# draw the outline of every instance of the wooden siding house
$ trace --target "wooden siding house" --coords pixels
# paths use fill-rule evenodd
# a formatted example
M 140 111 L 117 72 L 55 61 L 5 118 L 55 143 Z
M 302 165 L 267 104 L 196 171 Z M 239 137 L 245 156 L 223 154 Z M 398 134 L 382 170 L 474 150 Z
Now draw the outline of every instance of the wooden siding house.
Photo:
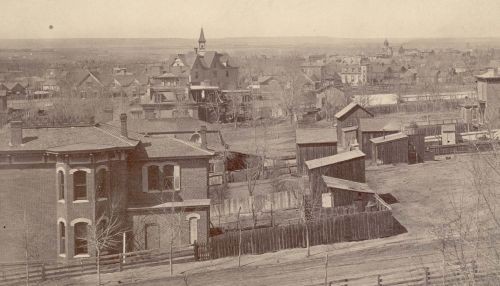
M 337 136 L 335 130 L 331 129 L 319 128 L 317 129 L 296 129 L 296 151 L 297 169 L 298 173 L 302 175 L 307 173 L 307 169 L 304 162 L 311 160 L 331 156 L 337 154 Z
M 348 140 L 344 140 L 344 131 L 349 132 L 353 131 L 349 129 L 343 130 L 344 128 L 348 128 L 353 127 L 358 125 L 358 118 L 372 118 L 373 114 L 368 111 L 360 105 L 358 103 L 352 102 L 345 107 L 336 114 L 335 115 L 337 122 L 337 138 L 341 143 L 343 148 L 346 148 L 349 144 Z
M 372 161 L 377 164 L 389 164 L 404 163 L 408 163 L 408 152 L 409 140 L 407 135 L 401 132 L 399 133 L 392 134 L 385 136 L 370 139 L 372 146 Z
M 366 154 L 366 158 L 369 159 L 371 158 L 371 143 L 370 139 L 401 132 L 402 128 L 401 124 L 393 119 L 383 118 L 360 118 L 358 125 L 358 141 L 360 146 L 360 150 Z

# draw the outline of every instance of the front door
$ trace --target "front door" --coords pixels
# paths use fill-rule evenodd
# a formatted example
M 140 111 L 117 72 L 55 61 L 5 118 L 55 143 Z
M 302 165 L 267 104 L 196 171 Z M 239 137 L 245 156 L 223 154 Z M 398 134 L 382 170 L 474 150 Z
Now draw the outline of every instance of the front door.
M 194 244 L 198 239 L 197 228 L 198 230 L 198 219 L 196 218 L 191 218 L 189 219 L 190 237 L 190 244 Z

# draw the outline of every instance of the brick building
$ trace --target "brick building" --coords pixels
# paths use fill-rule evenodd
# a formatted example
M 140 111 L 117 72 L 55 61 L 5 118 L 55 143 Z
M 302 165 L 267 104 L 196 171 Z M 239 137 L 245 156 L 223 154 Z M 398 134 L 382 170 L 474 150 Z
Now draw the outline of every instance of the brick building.
M 31 259 L 64 261 L 79 257 L 95 256 L 95 251 L 92 247 L 90 231 L 97 221 L 110 216 L 112 212 L 119 213 L 120 235 L 125 234 L 127 251 L 165 247 L 171 231 L 175 231 L 174 245 L 188 245 L 196 241 L 206 241 L 209 233 L 209 215 L 208 182 L 209 162 L 214 153 L 204 148 L 205 144 L 184 141 L 166 136 L 142 136 L 128 131 L 126 115 L 122 115 L 119 129 L 110 125 L 91 125 L 67 127 L 23 128 L 22 122 L 11 122 L 9 126 L 0 130 L 0 180 L 2 184 L 0 191 L 0 262 L 24 260 L 27 249 Z M 107 251 L 113 252 L 124 247 L 120 245 Z M 24 243 L 28 239 L 28 248 Z

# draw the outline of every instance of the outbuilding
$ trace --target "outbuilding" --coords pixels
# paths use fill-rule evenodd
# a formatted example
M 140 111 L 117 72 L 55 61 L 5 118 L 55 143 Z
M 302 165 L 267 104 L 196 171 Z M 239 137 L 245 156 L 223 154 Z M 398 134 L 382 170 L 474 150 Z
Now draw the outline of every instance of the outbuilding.
M 376 164 L 389 164 L 404 163 L 408 163 L 408 156 L 409 136 L 401 132 L 399 133 L 392 134 L 385 136 L 370 139 L 372 146 L 372 161 Z
M 372 118 L 374 115 L 359 104 L 355 102 L 352 102 L 346 106 L 338 112 L 335 115 L 337 123 L 337 138 L 342 144 L 343 149 L 348 147 L 349 141 L 344 139 L 344 132 L 352 132 L 352 128 L 358 125 L 359 118 Z
M 300 175 L 308 173 L 304 162 L 316 159 L 331 156 L 337 154 L 337 136 L 335 130 L 331 128 L 317 128 L 313 129 L 296 129 L 296 150 L 297 170 Z
M 328 176 L 322 176 L 323 181 L 326 186 L 326 192 L 322 193 L 322 207 L 334 207 L 355 205 L 357 210 L 364 211 L 368 203 L 373 197 L 375 193 L 367 184 Z

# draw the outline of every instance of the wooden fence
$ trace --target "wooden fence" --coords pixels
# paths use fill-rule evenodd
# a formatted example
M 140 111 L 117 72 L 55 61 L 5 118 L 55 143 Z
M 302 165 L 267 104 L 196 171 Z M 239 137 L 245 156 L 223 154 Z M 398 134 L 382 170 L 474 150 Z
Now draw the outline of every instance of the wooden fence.
M 451 265 L 447 265 L 444 272 L 440 267 L 432 269 L 428 267 L 403 268 L 395 269 L 377 274 L 371 274 L 341 279 L 327 280 L 325 284 L 324 277 L 320 282 L 304 286 L 363 286 L 367 285 L 374 286 L 383 286 L 411 285 L 415 286 L 420 285 L 424 286 L 431 285 L 498 285 L 500 271 L 486 267 L 478 267 L 477 263 L 473 262 L 466 265 L 461 265 L 455 264 Z
M 306 228 L 306 224 L 283 225 L 274 227 L 241 231 L 241 242 L 239 231 L 230 232 L 210 238 L 208 243 L 195 245 L 195 259 L 200 260 L 215 259 L 230 256 L 237 256 L 239 252 L 239 245 L 241 244 L 241 254 L 259 254 L 293 248 L 299 248 L 306 247 L 306 232 L 307 230 L 310 246 L 347 241 L 355 241 L 385 237 L 393 235 L 393 224 L 394 220 L 390 210 L 366 212 L 332 217 L 316 221 L 308 222 Z
M 461 100 L 437 100 L 433 101 L 426 101 L 410 102 L 388 105 L 368 106 L 367 108 L 372 114 L 377 115 L 395 113 L 408 113 L 431 112 L 435 112 L 452 111 L 457 110 L 460 106 Z
M 498 141 L 475 141 L 477 142 L 463 143 L 448 145 L 432 145 L 428 146 L 428 150 L 436 155 L 445 155 L 456 154 L 469 153 L 489 151 L 493 150 L 493 145 L 498 147 L 499 143 Z
M 52 262 L 48 263 L 38 262 L 30 262 L 28 267 L 29 271 L 27 271 L 26 262 L 0 264 L 0 285 L 16 285 L 26 283 L 28 275 L 30 283 L 39 283 L 48 279 L 58 279 L 97 273 L 97 262 L 96 257 L 76 259 L 66 264 Z M 100 258 L 101 273 L 111 273 L 143 266 L 152 266 L 156 265 L 169 264 L 170 256 L 170 252 L 163 250 L 148 250 L 142 251 L 102 256 Z M 193 248 L 184 248 L 182 249 L 174 249 L 172 256 L 175 263 L 194 261 Z

